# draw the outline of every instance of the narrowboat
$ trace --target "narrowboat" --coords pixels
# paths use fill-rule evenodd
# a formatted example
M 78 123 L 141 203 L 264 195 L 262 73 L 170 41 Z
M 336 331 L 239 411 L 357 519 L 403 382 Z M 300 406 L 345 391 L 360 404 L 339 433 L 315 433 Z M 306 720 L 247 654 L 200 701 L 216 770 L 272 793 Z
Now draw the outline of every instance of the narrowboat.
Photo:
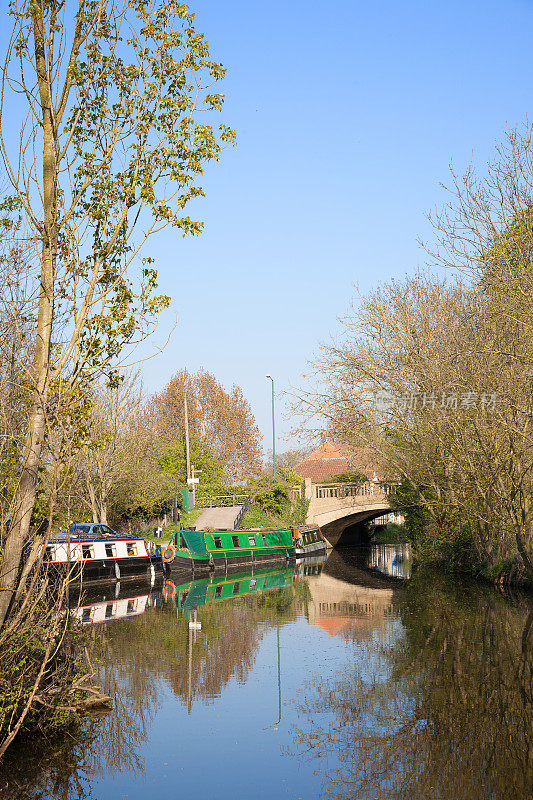
M 295 555 L 297 560 L 310 556 L 314 556 L 325 553 L 327 549 L 327 543 L 319 527 L 315 526 L 301 526 L 293 529 L 293 537 L 295 544 Z
M 150 597 L 149 593 L 144 595 L 104 600 L 99 602 L 91 603 L 85 603 L 71 610 L 71 614 L 81 625 L 93 625 L 106 624 L 110 622 L 129 619 L 136 616 L 142 615 L 147 609 Z
M 224 531 L 198 531 L 191 529 L 176 531 L 162 554 L 167 573 L 174 570 L 209 570 L 222 569 L 227 570 L 228 566 L 249 564 L 253 565 L 277 561 L 287 562 L 294 560 L 295 548 L 291 529 L 272 529 L 263 528 L 259 529 Z
M 71 526 L 69 530 L 49 539 L 44 549 L 42 563 L 49 576 L 63 576 L 69 573 L 72 580 L 95 581 L 123 580 L 129 578 L 147 578 L 153 581 L 156 571 L 162 569 L 161 557 L 156 548 L 139 536 L 118 534 L 106 525 L 91 523 L 79 523 Z
M 266 569 L 237 573 L 230 576 L 224 575 L 217 579 L 209 578 L 189 581 L 177 585 L 171 580 L 167 580 L 163 587 L 163 597 L 168 600 L 172 599 L 175 604 L 177 611 L 181 611 L 185 618 L 189 618 L 191 612 L 197 608 L 204 605 L 233 598 L 285 588 L 293 584 L 294 578 L 294 567 L 286 567 L 281 569 Z

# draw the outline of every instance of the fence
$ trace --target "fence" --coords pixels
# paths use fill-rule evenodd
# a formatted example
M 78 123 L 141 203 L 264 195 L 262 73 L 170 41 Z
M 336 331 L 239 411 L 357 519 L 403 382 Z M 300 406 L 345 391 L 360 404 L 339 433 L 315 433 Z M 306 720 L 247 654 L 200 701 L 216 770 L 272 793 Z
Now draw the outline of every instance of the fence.
M 248 495 L 240 494 L 234 494 L 232 495 L 225 495 L 206 497 L 196 497 L 195 506 L 198 508 L 227 507 L 243 505 L 249 497 Z
M 294 504 L 295 503 L 302 499 L 302 485 L 295 485 L 293 486 L 287 487 L 287 490 L 290 502 Z

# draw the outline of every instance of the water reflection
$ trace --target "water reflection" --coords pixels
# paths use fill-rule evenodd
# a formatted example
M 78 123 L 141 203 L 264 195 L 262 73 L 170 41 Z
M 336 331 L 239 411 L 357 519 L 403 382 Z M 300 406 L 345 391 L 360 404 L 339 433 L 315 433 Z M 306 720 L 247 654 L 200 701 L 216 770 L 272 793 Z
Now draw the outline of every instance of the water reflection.
M 119 597 L 113 600 L 105 599 L 89 603 L 85 600 L 75 608 L 71 610 L 71 614 L 77 621 L 83 625 L 99 624 L 126 619 L 145 613 L 151 599 L 149 592 L 144 594 L 125 597 Z
M 386 671 L 369 674 L 362 659 L 351 670 L 326 683 L 319 679 L 313 683 L 313 695 L 298 706 L 306 721 L 297 727 L 299 747 L 295 752 L 319 759 L 336 754 L 339 765 L 326 776 L 330 798 L 417 798 L 440 797 L 458 800 L 481 800 L 511 797 L 530 800 L 533 793 L 533 651 L 532 635 L 533 609 L 530 599 L 520 598 L 508 603 L 490 590 L 449 584 L 430 575 L 408 585 L 401 607 L 402 635 L 394 640 L 371 640 L 372 656 L 380 655 Z M 327 725 L 316 722 L 325 716 Z
M 398 578 L 408 570 L 409 551 L 378 546 L 330 553 L 325 563 L 302 563 L 293 568 L 240 573 L 149 588 L 138 585 L 84 597 L 78 616 L 90 636 L 92 658 L 98 663 L 104 689 L 116 699 L 114 711 L 85 720 L 78 730 L 52 744 L 11 750 L 0 771 L 0 797 L 11 800 L 143 797 L 148 792 L 175 792 L 178 780 L 188 798 L 204 797 L 214 785 L 218 799 L 246 793 L 252 773 L 256 797 L 315 797 L 324 792 L 335 798 L 494 800 L 530 798 L 533 785 L 533 613 L 527 598 L 504 598 L 489 589 L 447 582 L 433 575 L 417 575 L 406 583 Z M 115 616 L 106 618 L 105 609 L 114 604 Z M 247 769 L 234 768 L 241 755 Z
M 223 576 L 213 576 L 198 580 L 187 580 L 183 583 L 177 585 L 171 580 L 166 581 L 163 590 L 163 598 L 172 602 L 178 615 L 180 611 L 186 619 L 190 619 L 191 612 L 201 606 L 256 593 L 263 593 L 285 588 L 291 585 L 295 576 L 295 571 L 292 566 L 281 569 L 228 573 Z
M 389 576 L 405 579 L 410 577 L 411 573 L 411 558 L 410 545 L 407 543 L 396 545 L 391 545 L 387 544 L 375 545 L 370 548 L 368 563 L 370 567 L 378 570 Z

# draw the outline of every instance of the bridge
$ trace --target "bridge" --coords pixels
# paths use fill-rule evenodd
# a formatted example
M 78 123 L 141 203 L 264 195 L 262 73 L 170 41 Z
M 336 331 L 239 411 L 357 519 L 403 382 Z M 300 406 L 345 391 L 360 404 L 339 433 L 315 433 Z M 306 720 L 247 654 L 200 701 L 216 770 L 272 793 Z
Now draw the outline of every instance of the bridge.
M 361 524 L 391 511 L 390 496 L 395 490 L 394 486 L 377 482 L 367 482 L 360 484 L 313 484 L 308 477 L 305 481 L 305 497 L 310 501 L 306 519 L 307 525 L 319 525 L 325 537 L 331 547 L 351 546 L 362 542 Z
M 307 525 L 319 525 L 330 547 L 346 547 L 363 542 L 361 523 L 370 521 L 391 511 L 390 496 L 395 490 L 394 486 L 377 482 L 367 482 L 360 484 L 313 484 L 310 479 L 305 479 L 305 497 L 310 501 L 306 519 Z M 227 530 L 238 529 L 252 499 L 247 495 L 225 495 L 211 497 L 197 498 L 196 507 L 203 505 L 203 509 L 195 524 L 198 529 Z

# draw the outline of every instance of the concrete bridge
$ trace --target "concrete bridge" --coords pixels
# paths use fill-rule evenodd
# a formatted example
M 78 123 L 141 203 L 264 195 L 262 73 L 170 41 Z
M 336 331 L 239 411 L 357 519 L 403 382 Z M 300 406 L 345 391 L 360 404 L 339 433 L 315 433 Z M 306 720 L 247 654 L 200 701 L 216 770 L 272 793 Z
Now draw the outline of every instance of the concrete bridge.
M 306 520 L 307 524 L 319 526 L 331 547 L 351 546 L 362 542 L 361 523 L 369 521 L 391 511 L 390 496 L 396 489 L 392 485 L 375 482 L 368 482 L 360 484 L 313 484 L 310 479 L 305 479 L 305 496 L 310 502 Z

